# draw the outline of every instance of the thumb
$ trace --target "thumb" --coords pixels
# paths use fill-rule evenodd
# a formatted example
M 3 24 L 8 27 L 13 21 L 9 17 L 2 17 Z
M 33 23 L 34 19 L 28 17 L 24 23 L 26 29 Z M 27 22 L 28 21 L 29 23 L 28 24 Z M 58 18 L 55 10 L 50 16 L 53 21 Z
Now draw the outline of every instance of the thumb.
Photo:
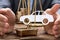
M 60 8 L 60 4 L 57 4 L 53 5 L 53 6 L 50 11 L 50 12 L 55 13 L 56 13 L 59 8 Z
M 47 9 L 46 12 L 50 14 L 52 14 L 56 13 L 59 8 L 60 8 L 60 4 L 56 4 L 54 5 L 53 5 L 51 9 Z

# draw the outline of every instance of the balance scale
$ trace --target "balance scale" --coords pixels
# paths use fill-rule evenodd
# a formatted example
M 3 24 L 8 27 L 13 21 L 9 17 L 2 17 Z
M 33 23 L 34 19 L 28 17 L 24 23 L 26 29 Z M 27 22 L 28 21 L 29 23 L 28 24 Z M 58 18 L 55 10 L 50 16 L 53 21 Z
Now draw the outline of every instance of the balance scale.
M 29 28 L 31 27 L 35 26 L 33 27 L 37 26 L 41 26 L 39 27 L 45 26 L 43 24 L 39 23 L 36 24 L 36 12 L 35 15 L 34 22 L 35 20 L 34 24 L 31 23 L 27 25 L 26 24 L 27 28 L 23 29 L 18 28 L 17 30 L 16 28 L 17 35 L 22 36 L 31 36 L 35 35 L 36 37 L 38 30 L 37 29 Z M 30 10 L 30 0 L 27 0 L 28 2 L 28 8 L 26 4 L 27 3 L 26 0 L 21 0 L 20 0 L 17 11 L 17 17 L 19 21 L 20 19 L 20 17 L 24 15 L 30 15 L 31 11 Z M 36 0 L 34 0 L 34 5 L 32 10 L 33 12 L 36 11 L 36 3 L 38 0 Z M 42 3 L 41 2 L 43 0 L 40 0 L 38 1 L 40 1 L 40 6 L 41 11 L 43 11 L 42 7 Z M 21 4 L 22 3 L 23 8 L 20 8 Z M 19 23 L 21 23 L 20 21 Z M 25 5 L 25 6 L 24 7 L 24 5 Z M 19 11 L 20 10 L 22 11 Z M 26 14 L 27 13 L 29 14 Z

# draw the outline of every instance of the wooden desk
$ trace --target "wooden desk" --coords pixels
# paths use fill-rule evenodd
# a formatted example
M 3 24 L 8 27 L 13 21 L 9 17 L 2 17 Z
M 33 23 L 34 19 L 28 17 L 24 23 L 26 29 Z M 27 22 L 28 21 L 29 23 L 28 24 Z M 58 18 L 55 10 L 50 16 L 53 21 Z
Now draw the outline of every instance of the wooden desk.
M 0 40 L 60 40 L 60 38 L 55 38 L 55 37 L 51 35 L 45 34 L 42 33 L 42 30 L 41 31 L 39 27 L 38 29 L 40 30 L 38 30 L 38 34 L 39 35 L 35 36 L 24 37 L 20 37 L 18 36 L 14 33 L 7 34 L 3 37 L 0 36 Z M 15 28 L 24 28 L 25 27 L 26 29 L 27 26 L 21 24 L 17 24 L 16 23 Z M 44 28 L 40 28 L 42 29 Z M 40 32 L 41 32 L 41 33 L 40 34 Z

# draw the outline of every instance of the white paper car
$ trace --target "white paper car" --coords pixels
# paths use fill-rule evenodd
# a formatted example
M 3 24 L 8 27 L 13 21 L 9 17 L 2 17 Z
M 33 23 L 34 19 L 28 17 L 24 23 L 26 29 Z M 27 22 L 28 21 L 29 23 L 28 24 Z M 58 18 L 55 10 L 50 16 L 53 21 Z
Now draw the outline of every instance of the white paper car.
M 45 15 L 40 15 L 41 13 L 41 11 L 36 11 L 34 12 L 30 15 L 21 16 L 20 18 L 20 22 L 22 22 L 26 25 L 27 25 L 31 22 L 42 22 L 43 25 L 47 25 L 49 22 L 53 22 L 54 20 L 53 16 L 49 14 L 48 14 L 45 12 L 44 11 Z M 35 14 L 36 12 L 36 16 Z

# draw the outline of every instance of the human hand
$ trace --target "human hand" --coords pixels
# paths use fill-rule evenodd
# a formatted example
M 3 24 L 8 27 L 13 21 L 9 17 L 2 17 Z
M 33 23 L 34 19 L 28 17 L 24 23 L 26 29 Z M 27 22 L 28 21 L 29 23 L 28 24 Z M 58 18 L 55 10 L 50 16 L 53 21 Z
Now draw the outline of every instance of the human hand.
M 44 27 L 46 32 L 49 34 L 56 36 L 54 37 L 59 37 L 60 35 L 60 14 L 57 13 L 58 9 L 60 8 L 60 4 L 57 4 L 53 5 L 53 7 L 49 9 L 48 8 L 45 12 L 49 13 L 50 14 L 54 17 L 54 22 L 52 23 L 50 23 Z
M 0 9 L 0 35 L 2 35 L 8 32 L 10 32 L 14 29 L 15 19 L 15 15 L 11 9 L 7 8 L 2 8 L 4 9 Z

